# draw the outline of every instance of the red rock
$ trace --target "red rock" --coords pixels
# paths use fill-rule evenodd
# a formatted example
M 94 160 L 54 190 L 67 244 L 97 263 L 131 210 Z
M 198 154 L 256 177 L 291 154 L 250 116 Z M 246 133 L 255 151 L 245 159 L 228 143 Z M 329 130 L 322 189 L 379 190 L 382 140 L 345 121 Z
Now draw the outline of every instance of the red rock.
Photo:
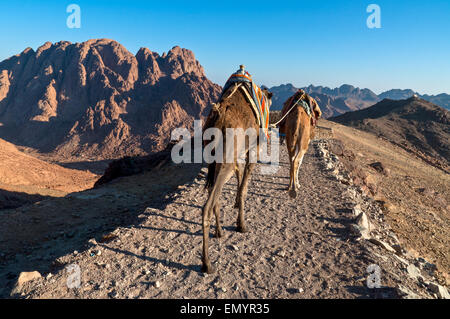
M 82 155 L 99 159 L 121 157 L 127 155 L 145 154 L 163 149 L 169 140 L 171 129 L 181 126 L 191 127 L 194 119 L 203 119 L 207 114 L 209 105 L 217 100 L 222 88 L 206 78 L 203 68 L 190 50 L 175 47 L 162 56 L 145 48 L 140 49 L 135 56 L 115 40 L 96 39 L 74 44 L 66 41 L 55 43 L 47 42 L 35 51 L 30 48 L 0 63 L 0 121 L 3 125 L 0 136 L 13 143 L 31 147 L 43 152 L 54 152 L 65 157 Z

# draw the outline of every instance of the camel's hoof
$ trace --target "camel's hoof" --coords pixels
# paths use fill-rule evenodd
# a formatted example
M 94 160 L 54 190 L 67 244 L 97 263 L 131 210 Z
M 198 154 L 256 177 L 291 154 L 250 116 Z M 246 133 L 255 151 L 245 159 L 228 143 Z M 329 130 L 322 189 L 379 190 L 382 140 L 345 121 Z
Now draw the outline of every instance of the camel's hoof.
M 239 204 L 237 201 L 234 206 L 234 208 L 239 208 Z
M 215 270 L 211 265 L 203 264 L 201 270 L 203 273 L 212 274 L 216 271 Z
M 218 238 L 222 238 L 223 236 L 223 231 L 216 231 L 215 234 L 215 236 L 213 237 Z
M 237 226 L 236 230 L 238 231 L 236 232 L 244 233 L 248 232 L 248 231 L 247 227 Z
M 295 198 L 297 197 L 297 193 L 296 190 L 292 189 L 290 190 L 289 191 L 289 195 L 291 198 Z

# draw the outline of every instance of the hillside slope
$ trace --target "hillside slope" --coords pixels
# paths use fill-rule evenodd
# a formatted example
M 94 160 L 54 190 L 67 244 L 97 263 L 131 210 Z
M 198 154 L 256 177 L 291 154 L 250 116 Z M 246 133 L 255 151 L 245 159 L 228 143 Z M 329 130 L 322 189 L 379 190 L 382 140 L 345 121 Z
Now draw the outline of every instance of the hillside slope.
M 2 189 L 9 190 L 15 189 L 17 190 L 21 189 L 25 192 L 34 190 L 33 191 L 44 194 L 53 191 L 53 194 L 65 194 L 72 192 L 80 191 L 92 187 L 98 176 L 89 172 L 69 169 L 53 164 L 48 163 L 24 153 L 20 151 L 12 144 L 0 139 L 0 184 Z
M 419 98 L 412 97 L 406 100 L 400 100 L 396 101 L 386 99 L 375 105 L 366 109 L 354 112 L 350 112 L 330 119 L 333 121 L 361 129 L 375 134 L 388 140 L 393 143 L 402 147 L 418 156 L 424 160 L 448 172 L 450 167 L 450 112 L 432 103 Z

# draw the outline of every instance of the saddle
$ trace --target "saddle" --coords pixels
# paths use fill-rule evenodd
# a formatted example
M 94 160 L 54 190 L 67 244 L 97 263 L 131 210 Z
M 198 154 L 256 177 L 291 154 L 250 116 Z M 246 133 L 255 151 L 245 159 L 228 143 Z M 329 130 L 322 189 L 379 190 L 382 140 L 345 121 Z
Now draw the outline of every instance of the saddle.
M 252 110 L 258 122 L 258 125 L 263 129 L 265 134 L 268 139 L 269 135 L 269 117 L 270 113 L 267 98 L 263 93 L 262 89 L 255 84 L 254 84 L 251 76 L 248 72 L 244 70 L 244 66 L 242 64 L 239 70 L 231 75 L 227 81 L 224 87 L 222 92 L 221 97 L 231 89 L 232 90 L 228 97 L 234 94 L 238 89 L 242 90 L 248 101 L 251 104 Z

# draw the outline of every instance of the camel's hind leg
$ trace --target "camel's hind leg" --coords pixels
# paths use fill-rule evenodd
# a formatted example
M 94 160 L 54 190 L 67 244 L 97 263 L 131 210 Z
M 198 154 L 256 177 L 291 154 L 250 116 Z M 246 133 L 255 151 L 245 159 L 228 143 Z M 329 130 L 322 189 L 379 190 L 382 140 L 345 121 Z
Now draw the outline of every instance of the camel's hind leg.
M 214 270 L 210 263 L 208 251 L 209 249 L 209 239 L 210 221 L 212 212 L 218 201 L 224 185 L 230 178 L 232 176 L 234 169 L 234 164 L 215 164 L 218 166 L 216 168 L 218 172 L 215 179 L 214 184 L 211 188 L 208 198 L 203 208 L 202 217 L 203 243 L 202 271 L 210 274 L 214 272 Z
M 294 190 L 296 193 L 296 189 L 300 187 L 298 179 L 299 169 L 303 161 L 304 156 L 306 152 L 307 151 L 302 149 L 295 157 L 294 162 L 293 168 L 294 178 Z
M 292 150 L 292 148 L 288 148 L 290 167 L 290 181 L 288 190 L 289 194 L 290 197 L 294 198 L 296 197 L 295 182 L 295 172 L 296 174 L 295 166 L 295 162 L 296 156 L 298 153 L 298 146 L 294 146 Z
M 237 231 L 243 233 L 247 232 L 247 228 L 245 224 L 244 204 L 247 195 L 248 183 L 252 172 L 256 164 L 254 163 L 247 162 L 245 166 L 244 174 L 243 175 L 242 182 L 239 188 L 238 194 L 239 202 L 239 211 L 237 223 Z
M 238 163 L 235 170 L 236 174 L 237 182 L 237 187 L 236 198 L 234 208 L 239 208 L 239 190 L 242 183 L 245 167 L 245 163 Z
M 218 200 L 216 204 L 214 207 L 214 212 L 216 220 L 216 225 L 215 238 L 219 238 L 223 237 L 223 232 L 222 227 L 220 221 L 220 203 Z
M 293 194 L 296 198 L 297 189 L 300 188 L 298 177 L 300 167 L 303 161 L 304 155 L 306 154 L 310 141 L 310 126 L 307 125 L 302 128 L 297 141 L 296 153 L 293 160 L 292 175 L 293 173 Z

